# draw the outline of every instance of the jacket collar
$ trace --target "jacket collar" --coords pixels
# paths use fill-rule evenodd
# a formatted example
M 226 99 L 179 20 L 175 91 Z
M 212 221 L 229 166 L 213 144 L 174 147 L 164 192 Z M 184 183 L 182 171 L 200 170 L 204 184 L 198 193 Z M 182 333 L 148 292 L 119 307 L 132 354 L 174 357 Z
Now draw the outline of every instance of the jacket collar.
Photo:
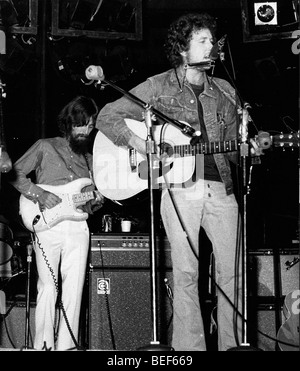
M 177 84 L 179 89 L 183 89 L 183 85 L 190 87 L 190 83 L 186 80 L 185 75 L 186 72 L 183 66 L 181 66 L 176 69 L 174 69 L 170 70 L 170 82 L 173 84 Z M 215 90 L 219 88 L 214 84 L 214 80 L 213 78 L 211 82 L 206 74 L 206 79 L 204 83 L 204 89 L 203 94 L 205 94 L 210 97 L 216 97 Z

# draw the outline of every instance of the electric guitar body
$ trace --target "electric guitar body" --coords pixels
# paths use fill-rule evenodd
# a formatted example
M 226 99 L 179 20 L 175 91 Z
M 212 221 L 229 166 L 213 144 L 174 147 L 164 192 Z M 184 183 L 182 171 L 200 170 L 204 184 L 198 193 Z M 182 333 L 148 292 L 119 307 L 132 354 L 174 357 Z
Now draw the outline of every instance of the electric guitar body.
M 26 228 L 30 231 L 41 231 L 49 229 L 63 220 L 82 221 L 88 219 L 88 213 L 84 212 L 80 209 L 77 208 L 95 197 L 95 191 L 85 192 L 80 192 L 83 188 L 92 184 L 92 180 L 89 178 L 80 178 L 64 185 L 56 186 L 38 184 L 38 186 L 59 196 L 63 201 L 51 209 L 40 210 L 38 202 L 37 204 L 27 198 L 23 195 L 20 196 L 19 203 L 19 213 Z M 33 221 L 35 222 L 33 226 Z

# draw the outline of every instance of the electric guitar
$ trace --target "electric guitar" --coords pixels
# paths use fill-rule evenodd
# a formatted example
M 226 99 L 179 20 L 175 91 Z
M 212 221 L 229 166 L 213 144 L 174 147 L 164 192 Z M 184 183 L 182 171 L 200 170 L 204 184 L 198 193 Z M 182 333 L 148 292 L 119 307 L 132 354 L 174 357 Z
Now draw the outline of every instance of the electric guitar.
M 43 231 L 51 228 L 64 220 L 81 221 L 86 220 L 90 215 L 77 207 L 85 204 L 90 200 L 96 198 L 98 191 L 80 192 L 83 188 L 92 184 L 92 180 L 88 178 L 80 178 L 64 185 L 54 186 L 38 184 L 38 186 L 59 196 L 63 201 L 50 209 L 47 208 L 43 211 L 41 211 L 38 203 L 35 203 L 27 198 L 23 195 L 20 196 L 19 203 L 19 213 L 26 228 L 31 231 Z
M 98 190 L 107 198 L 113 200 L 125 200 L 139 193 L 148 188 L 148 166 L 147 159 L 132 148 L 117 146 L 100 131 L 98 131 L 95 138 L 93 149 L 93 168 L 95 183 Z M 182 184 L 191 178 L 195 170 L 195 165 L 197 171 L 203 169 L 203 156 L 194 156 L 198 154 L 213 154 L 237 151 L 240 144 L 237 140 L 199 143 L 192 145 L 190 143 L 191 138 L 182 133 L 178 128 L 170 124 L 163 125 L 152 125 L 153 137 L 155 143 L 163 154 L 164 161 L 154 160 L 153 169 L 155 183 L 152 188 L 160 188 L 169 184 Z M 137 135 L 146 140 L 147 136 L 147 128 L 145 123 L 130 119 L 125 119 L 127 126 Z M 269 137 L 272 144 L 279 145 L 285 147 L 290 147 L 294 145 L 294 138 L 287 135 L 283 134 L 277 136 Z

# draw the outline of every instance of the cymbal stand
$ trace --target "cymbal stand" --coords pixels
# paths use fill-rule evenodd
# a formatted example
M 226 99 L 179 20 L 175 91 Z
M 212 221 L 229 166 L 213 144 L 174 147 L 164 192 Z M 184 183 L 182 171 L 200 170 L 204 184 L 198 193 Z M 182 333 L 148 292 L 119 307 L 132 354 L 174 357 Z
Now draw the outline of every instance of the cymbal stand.
M 26 297 L 26 311 L 25 332 L 25 348 L 29 348 L 29 337 L 30 329 L 29 325 L 30 321 L 30 284 L 31 270 L 32 256 L 33 246 L 33 242 L 31 242 L 27 244 L 27 276 Z

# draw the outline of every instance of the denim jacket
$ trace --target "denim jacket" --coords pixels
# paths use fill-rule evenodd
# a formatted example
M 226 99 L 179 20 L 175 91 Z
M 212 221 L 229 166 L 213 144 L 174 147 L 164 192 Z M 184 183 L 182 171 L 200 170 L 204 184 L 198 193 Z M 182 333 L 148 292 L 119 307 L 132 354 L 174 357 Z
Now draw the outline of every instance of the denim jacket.
M 185 71 L 182 66 L 176 70 L 172 69 L 160 74 L 151 77 L 131 90 L 130 93 L 137 97 L 140 101 L 148 104 L 168 117 L 174 119 L 189 123 L 196 130 L 200 130 L 200 125 L 197 106 L 197 98 L 201 102 L 203 109 L 203 115 L 209 141 L 218 141 L 235 140 L 237 137 L 237 107 L 235 103 L 235 92 L 232 86 L 226 81 L 222 79 L 207 77 L 204 87 L 203 93 L 196 97 L 190 85 L 185 78 Z M 144 106 L 134 103 L 129 97 L 123 97 L 113 102 L 106 104 L 99 113 L 96 124 L 97 129 L 104 133 L 116 146 L 126 146 L 133 133 L 127 126 L 124 119 L 133 119 L 139 121 L 143 121 Z M 213 154 L 222 180 L 225 185 L 227 194 L 233 193 L 233 184 L 228 159 L 235 162 L 237 157 L 236 154 L 230 153 L 224 154 Z

